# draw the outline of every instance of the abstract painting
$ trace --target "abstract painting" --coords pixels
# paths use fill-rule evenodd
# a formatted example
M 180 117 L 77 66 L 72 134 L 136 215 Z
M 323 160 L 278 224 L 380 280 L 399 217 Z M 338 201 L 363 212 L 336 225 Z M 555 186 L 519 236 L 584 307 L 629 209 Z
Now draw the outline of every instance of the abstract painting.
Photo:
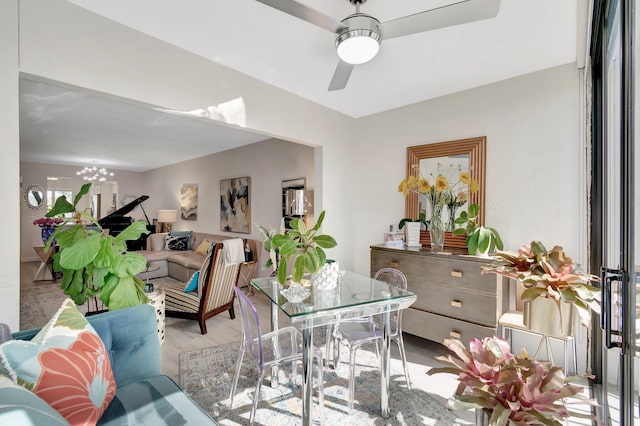
M 181 210 L 181 218 L 185 220 L 197 220 L 198 189 L 198 184 L 191 183 L 189 184 L 183 184 L 181 188 L 180 200 Z
M 220 181 L 220 230 L 225 231 L 243 233 L 251 233 L 250 185 L 251 177 L 239 177 L 241 178 L 225 179 Z

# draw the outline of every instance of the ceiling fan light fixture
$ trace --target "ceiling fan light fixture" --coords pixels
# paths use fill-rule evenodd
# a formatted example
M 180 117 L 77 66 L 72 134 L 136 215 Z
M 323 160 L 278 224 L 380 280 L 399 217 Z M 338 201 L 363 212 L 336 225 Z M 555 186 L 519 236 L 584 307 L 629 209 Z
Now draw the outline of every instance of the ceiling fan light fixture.
M 337 54 L 342 61 L 353 65 L 363 64 L 374 58 L 377 54 L 380 48 L 381 33 L 378 20 L 368 15 L 360 13 L 356 13 L 344 19 L 341 23 L 346 27 L 337 35 L 336 42 Z
M 341 60 L 347 63 L 355 65 L 366 63 L 375 57 L 380 49 L 379 34 L 371 30 L 352 30 L 342 34 L 336 39 L 337 53 Z

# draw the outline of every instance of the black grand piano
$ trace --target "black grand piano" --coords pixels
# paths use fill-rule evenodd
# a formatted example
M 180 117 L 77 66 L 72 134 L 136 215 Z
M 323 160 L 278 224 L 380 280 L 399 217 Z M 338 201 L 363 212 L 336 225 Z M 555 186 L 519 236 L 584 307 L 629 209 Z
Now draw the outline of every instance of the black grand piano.
M 155 227 L 150 223 L 142 204 L 146 200 L 150 197 L 147 195 L 142 195 L 135 200 L 116 210 L 103 218 L 99 219 L 98 222 L 103 229 L 109 229 L 109 234 L 114 236 L 117 235 L 134 222 L 133 218 L 125 215 L 131 212 L 138 206 L 141 208 L 147 222 L 147 228 L 151 233 L 155 232 Z M 127 241 L 127 249 L 130 251 L 142 250 L 146 249 L 146 241 L 149 234 L 142 234 L 138 240 Z

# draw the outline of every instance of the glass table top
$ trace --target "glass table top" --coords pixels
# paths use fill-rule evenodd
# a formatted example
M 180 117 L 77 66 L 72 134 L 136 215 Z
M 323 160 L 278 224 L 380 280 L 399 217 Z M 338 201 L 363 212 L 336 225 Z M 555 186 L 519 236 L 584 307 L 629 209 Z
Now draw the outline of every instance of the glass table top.
M 256 278 L 251 280 L 251 284 L 263 293 L 289 317 L 292 323 L 313 320 L 313 324 L 306 325 L 313 326 L 329 323 L 341 318 L 358 317 L 406 308 L 416 301 L 416 295 L 409 291 L 400 289 L 382 281 L 375 280 L 369 277 L 348 271 L 340 272 L 337 287 L 330 289 L 319 289 L 313 286 L 309 287 L 310 293 L 301 303 L 290 303 L 281 293 L 284 287 L 278 283 L 277 278 Z

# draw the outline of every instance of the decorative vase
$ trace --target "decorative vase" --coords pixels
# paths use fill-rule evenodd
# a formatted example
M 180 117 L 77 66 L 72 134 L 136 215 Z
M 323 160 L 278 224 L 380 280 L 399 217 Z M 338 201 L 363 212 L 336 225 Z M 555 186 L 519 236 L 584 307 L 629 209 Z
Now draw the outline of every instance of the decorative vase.
M 407 247 L 420 247 L 420 232 L 421 222 L 405 222 L 406 242 Z
M 446 229 L 445 225 L 442 220 L 442 214 L 443 204 L 433 203 L 432 206 L 432 214 L 429 225 L 429 229 L 431 248 L 432 252 L 439 252 L 443 251 L 444 245 L 444 241 Z
M 46 227 L 42 227 L 41 230 L 41 237 L 44 245 L 45 243 L 45 246 L 50 236 L 54 233 L 55 229 L 56 228 L 48 226 Z M 53 240 L 51 246 L 55 245 L 55 240 Z
M 573 312 L 574 308 L 573 304 L 562 301 L 558 303 L 555 299 L 543 297 L 536 297 L 538 298 L 524 304 L 523 319 L 524 325 L 534 332 L 553 337 L 566 337 L 573 335 Z
M 336 287 L 338 283 L 339 273 L 339 269 L 338 262 L 327 258 L 325 265 L 316 273 L 312 275 L 312 283 L 313 287 L 321 290 L 332 289 Z

